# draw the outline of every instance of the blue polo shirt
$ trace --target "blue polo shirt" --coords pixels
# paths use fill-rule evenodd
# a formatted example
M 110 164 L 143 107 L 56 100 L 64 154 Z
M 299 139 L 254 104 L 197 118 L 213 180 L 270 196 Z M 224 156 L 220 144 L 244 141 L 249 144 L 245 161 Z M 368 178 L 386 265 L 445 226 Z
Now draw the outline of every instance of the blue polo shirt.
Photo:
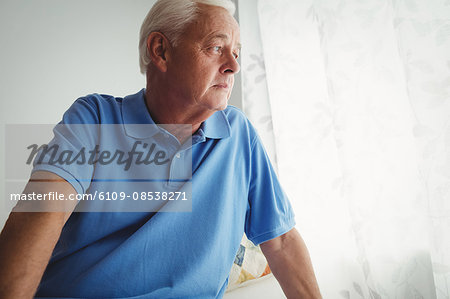
M 192 188 L 190 212 L 164 211 L 164 206 L 157 212 L 74 212 L 65 224 L 37 292 L 36 297 L 88 298 L 221 298 L 226 290 L 230 270 L 244 232 L 253 243 L 259 244 L 288 232 L 295 225 L 293 212 L 286 196 L 281 188 L 268 157 L 254 128 L 240 110 L 229 105 L 225 110 L 216 112 L 206 120 L 192 137 L 192 165 L 190 182 Z M 95 94 L 78 99 L 63 116 L 62 123 L 68 126 L 72 124 L 120 124 L 131 142 L 151 137 L 158 141 L 158 146 L 164 147 L 166 140 L 168 154 L 175 155 L 181 151 L 172 147 L 176 139 L 164 130 L 151 132 L 136 129 L 132 124 L 154 124 L 145 104 L 145 89 L 124 98 Z M 81 167 L 42 164 L 35 164 L 33 171 L 42 170 L 53 172 L 70 182 L 78 193 L 92 193 L 106 190 L 101 180 L 97 180 L 105 165 L 89 165 Z M 72 149 L 82 146 L 80 140 L 69 140 L 55 132 L 54 139 Z M 154 172 L 156 166 L 150 163 L 148 173 Z M 159 139 L 159 135 L 168 137 Z

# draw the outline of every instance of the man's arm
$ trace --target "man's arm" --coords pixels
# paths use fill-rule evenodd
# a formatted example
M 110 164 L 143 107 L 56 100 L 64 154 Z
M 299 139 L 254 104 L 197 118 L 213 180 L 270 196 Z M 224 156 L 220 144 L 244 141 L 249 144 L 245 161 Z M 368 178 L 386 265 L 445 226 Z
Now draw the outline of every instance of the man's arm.
M 0 298 L 33 298 L 43 274 L 51 256 L 53 250 L 59 238 L 62 228 L 69 217 L 76 203 L 72 203 L 68 212 L 17 212 L 13 209 L 0 235 Z M 70 194 L 76 194 L 74 188 L 66 181 L 57 175 L 49 172 L 41 171 L 34 172 L 25 188 L 23 194 L 39 193 L 44 194 L 53 191 L 64 194 L 67 199 Z
M 308 251 L 300 235 L 295 228 L 285 234 L 276 238 L 260 244 L 261 249 L 265 256 L 274 275 L 280 284 L 287 298 L 300 298 L 304 299 L 317 298 L 321 298 L 319 288 L 315 276 Z

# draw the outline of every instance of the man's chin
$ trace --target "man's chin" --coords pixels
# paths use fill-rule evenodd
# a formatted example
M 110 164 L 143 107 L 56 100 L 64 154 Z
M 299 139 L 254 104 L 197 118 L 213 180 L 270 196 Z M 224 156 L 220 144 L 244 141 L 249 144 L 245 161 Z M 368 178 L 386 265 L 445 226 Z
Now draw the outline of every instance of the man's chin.
M 228 104 L 228 99 L 224 99 L 226 100 L 221 101 L 217 107 L 216 111 L 217 110 L 218 111 L 225 110 L 227 108 Z
M 215 111 L 220 111 L 226 109 L 228 105 L 228 97 L 224 96 L 225 95 L 221 95 L 219 96 L 215 96 L 212 100 L 211 98 L 203 102 L 204 108 L 207 108 L 208 110 Z
M 224 110 L 226 109 L 228 105 L 228 101 L 225 101 L 222 105 L 221 104 L 217 110 L 219 111 Z
M 228 105 L 228 98 L 224 97 L 225 98 L 217 99 L 215 102 L 212 106 L 212 110 L 220 111 L 226 109 Z

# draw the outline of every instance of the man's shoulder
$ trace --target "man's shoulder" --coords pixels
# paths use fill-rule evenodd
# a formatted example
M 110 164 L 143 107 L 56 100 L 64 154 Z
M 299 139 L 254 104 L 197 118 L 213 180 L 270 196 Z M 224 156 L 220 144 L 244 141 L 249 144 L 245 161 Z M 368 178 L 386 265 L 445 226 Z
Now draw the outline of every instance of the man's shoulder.
M 70 124 L 68 123 L 77 124 L 77 123 L 86 124 L 115 123 L 120 118 L 123 98 L 115 97 L 111 95 L 95 93 L 93 93 L 78 98 L 65 113 L 63 117 L 63 123 Z
M 82 102 L 94 107 L 100 108 L 113 107 L 120 105 L 122 104 L 123 98 L 121 97 L 116 97 L 111 95 L 95 93 L 80 97 L 74 102 Z

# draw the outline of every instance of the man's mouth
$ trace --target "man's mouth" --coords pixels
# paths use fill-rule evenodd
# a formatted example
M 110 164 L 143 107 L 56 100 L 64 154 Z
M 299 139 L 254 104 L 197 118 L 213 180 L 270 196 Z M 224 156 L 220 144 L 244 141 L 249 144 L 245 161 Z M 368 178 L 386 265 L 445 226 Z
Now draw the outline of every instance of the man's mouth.
M 229 85 L 226 83 L 221 83 L 219 84 L 213 85 L 213 87 L 227 89 L 229 88 Z

